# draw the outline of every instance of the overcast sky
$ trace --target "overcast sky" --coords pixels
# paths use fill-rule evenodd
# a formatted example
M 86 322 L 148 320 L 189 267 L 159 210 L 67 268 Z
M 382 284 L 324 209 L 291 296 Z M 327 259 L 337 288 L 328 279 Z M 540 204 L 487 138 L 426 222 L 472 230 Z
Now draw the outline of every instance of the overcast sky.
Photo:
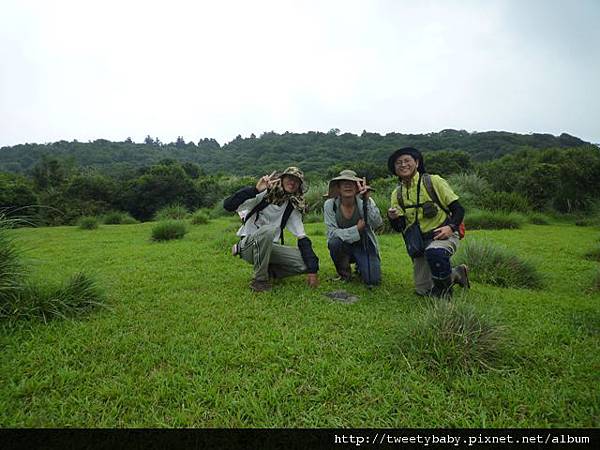
M 559 134 L 565 132 L 593 142 L 600 142 L 600 0 L 432 1 L 372 0 L 132 1 L 0 0 L 0 146 L 31 142 L 107 139 L 121 141 L 129 137 L 139 143 L 149 134 L 169 143 L 181 135 L 187 141 L 213 136 L 222 144 L 235 138 L 268 131 L 285 132 L 325 131 L 338 127 L 342 132 L 425 133 L 450 128 L 477 131 L 497 130 Z

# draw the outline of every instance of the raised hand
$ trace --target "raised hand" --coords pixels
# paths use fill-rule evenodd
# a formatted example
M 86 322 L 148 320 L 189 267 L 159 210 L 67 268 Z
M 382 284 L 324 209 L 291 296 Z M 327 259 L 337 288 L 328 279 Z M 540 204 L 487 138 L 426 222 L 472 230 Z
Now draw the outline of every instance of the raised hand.
M 264 191 L 265 189 L 269 188 L 273 185 L 275 181 L 273 178 L 277 171 L 273 171 L 270 175 L 266 175 L 261 177 L 258 181 L 256 185 L 256 189 L 260 192 Z

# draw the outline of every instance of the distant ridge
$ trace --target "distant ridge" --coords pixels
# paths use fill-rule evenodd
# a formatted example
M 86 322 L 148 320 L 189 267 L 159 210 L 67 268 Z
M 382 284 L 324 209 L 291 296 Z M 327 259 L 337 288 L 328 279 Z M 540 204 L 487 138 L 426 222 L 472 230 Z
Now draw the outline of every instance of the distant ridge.
M 88 143 L 60 141 L 47 144 L 23 144 L 0 148 L 0 172 L 27 172 L 45 156 L 71 160 L 80 166 L 93 168 L 105 173 L 117 173 L 153 164 L 165 159 L 197 163 L 208 173 L 248 174 L 256 175 L 270 168 L 280 168 L 293 164 L 298 165 L 308 172 L 324 172 L 329 166 L 342 162 L 367 161 L 384 164 L 389 153 L 395 148 L 412 145 L 426 152 L 461 150 L 469 154 L 474 161 L 485 161 L 495 159 L 522 149 L 568 148 L 594 145 L 566 133 L 556 136 L 549 134 L 520 134 L 502 131 L 471 132 L 449 129 L 434 133 L 418 134 L 389 133 L 385 135 L 363 131 L 360 135 L 341 133 L 335 128 L 328 132 L 284 133 L 266 132 L 257 137 L 237 138 L 222 146 L 215 140 L 207 138 L 195 143 L 180 138 L 174 143 L 164 144 L 147 136 L 145 143 L 135 143 L 130 140 L 116 142 L 100 139 Z

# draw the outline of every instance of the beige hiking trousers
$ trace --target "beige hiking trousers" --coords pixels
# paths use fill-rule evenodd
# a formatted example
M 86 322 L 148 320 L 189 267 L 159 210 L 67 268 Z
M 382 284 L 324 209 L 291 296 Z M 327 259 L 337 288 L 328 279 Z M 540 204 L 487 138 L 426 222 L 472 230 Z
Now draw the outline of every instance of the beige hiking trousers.
M 240 243 L 240 257 L 254 266 L 254 279 L 258 281 L 268 281 L 269 273 L 276 278 L 281 278 L 298 274 L 307 273 L 307 268 L 303 260 L 299 249 L 279 244 L 272 241 L 279 231 L 276 226 L 263 226 L 251 235 L 244 237 Z

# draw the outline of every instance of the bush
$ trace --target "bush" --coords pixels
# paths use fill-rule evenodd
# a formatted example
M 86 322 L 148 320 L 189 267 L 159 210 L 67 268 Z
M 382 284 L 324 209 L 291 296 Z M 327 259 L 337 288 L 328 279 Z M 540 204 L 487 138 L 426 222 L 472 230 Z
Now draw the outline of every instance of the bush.
M 210 221 L 209 213 L 203 210 L 198 210 L 192 215 L 191 222 L 194 225 L 206 224 Z
M 180 221 L 163 221 L 154 226 L 152 230 L 152 239 L 156 241 L 163 241 L 177 239 L 182 239 L 187 232 L 187 228 L 184 222 Z
M 46 322 L 53 319 L 80 315 L 98 306 L 103 306 L 105 299 L 104 295 L 93 280 L 83 273 L 78 273 L 65 285 L 57 288 L 45 285 L 25 284 L 4 303 L 0 309 L 0 319 L 5 319 L 13 321 L 22 319 L 27 320 L 40 319 Z
M 539 213 L 532 213 L 527 216 L 528 220 L 531 224 L 540 225 L 549 225 L 550 223 L 550 218 L 547 216 L 543 214 Z
M 78 225 L 80 229 L 88 230 L 97 229 L 99 226 L 99 222 L 98 218 L 89 216 L 85 217 L 79 218 Z
M 467 214 L 464 220 L 467 229 L 517 229 L 521 228 L 524 221 L 524 217 L 516 213 L 493 212 L 487 211 L 474 211 L 471 213 Z
M 307 204 L 309 213 L 321 213 L 323 210 L 323 205 L 327 199 L 324 195 L 328 194 L 328 181 L 317 181 L 310 184 L 309 189 L 305 194 L 305 200 Z
M 589 260 L 595 261 L 599 261 L 600 263 L 600 246 L 597 246 L 597 247 L 590 250 L 584 254 L 585 258 Z
M 506 343 L 504 332 L 504 327 L 494 324 L 484 316 L 480 315 L 472 305 L 461 302 L 450 302 L 437 300 L 429 303 L 422 317 L 416 323 L 412 329 L 408 341 L 413 346 L 427 366 L 437 369 L 448 369 L 462 371 L 493 368 L 499 359 Z
M 154 219 L 159 221 L 170 220 L 182 220 L 188 218 L 188 210 L 183 206 L 179 204 L 175 204 L 163 208 L 158 211 L 155 215 Z
M 455 259 L 457 264 L 463 263 L 468 265 L 470 270 L 470 276 L 472 280 L 502 287 L 523 288 L 537 289 L 542 287 L 542 278 L 534 265 L 528 261 L 521 258 L 504 247 L 488 242 L 480 240 L 468 240 L 460 247 Z
M 477 199 L 478 206 L 484 209 L 492 211 L 517 212 L 527 212 L 531 210 L 528 200 L 522 195 L 517 192 L 504 192 L 500 191 L 498 192 L 486 192 Z
M 448 177 L 447 180 L 452 189 L 460 198 L 460 202 L 462 206 L 468 209 L 474 208 L 479 206 L 479 199 L 491 192 L 491 187 L 489 182 L 482 177 L 476 174 L 455 174 Z
M 103 221 L 104 224 L 134 224 L 139 222 L 132 217 L 132 216 L 127 213 L 122 212 L 118 211 L 115 211 L 108 213 L 104 216 Z

